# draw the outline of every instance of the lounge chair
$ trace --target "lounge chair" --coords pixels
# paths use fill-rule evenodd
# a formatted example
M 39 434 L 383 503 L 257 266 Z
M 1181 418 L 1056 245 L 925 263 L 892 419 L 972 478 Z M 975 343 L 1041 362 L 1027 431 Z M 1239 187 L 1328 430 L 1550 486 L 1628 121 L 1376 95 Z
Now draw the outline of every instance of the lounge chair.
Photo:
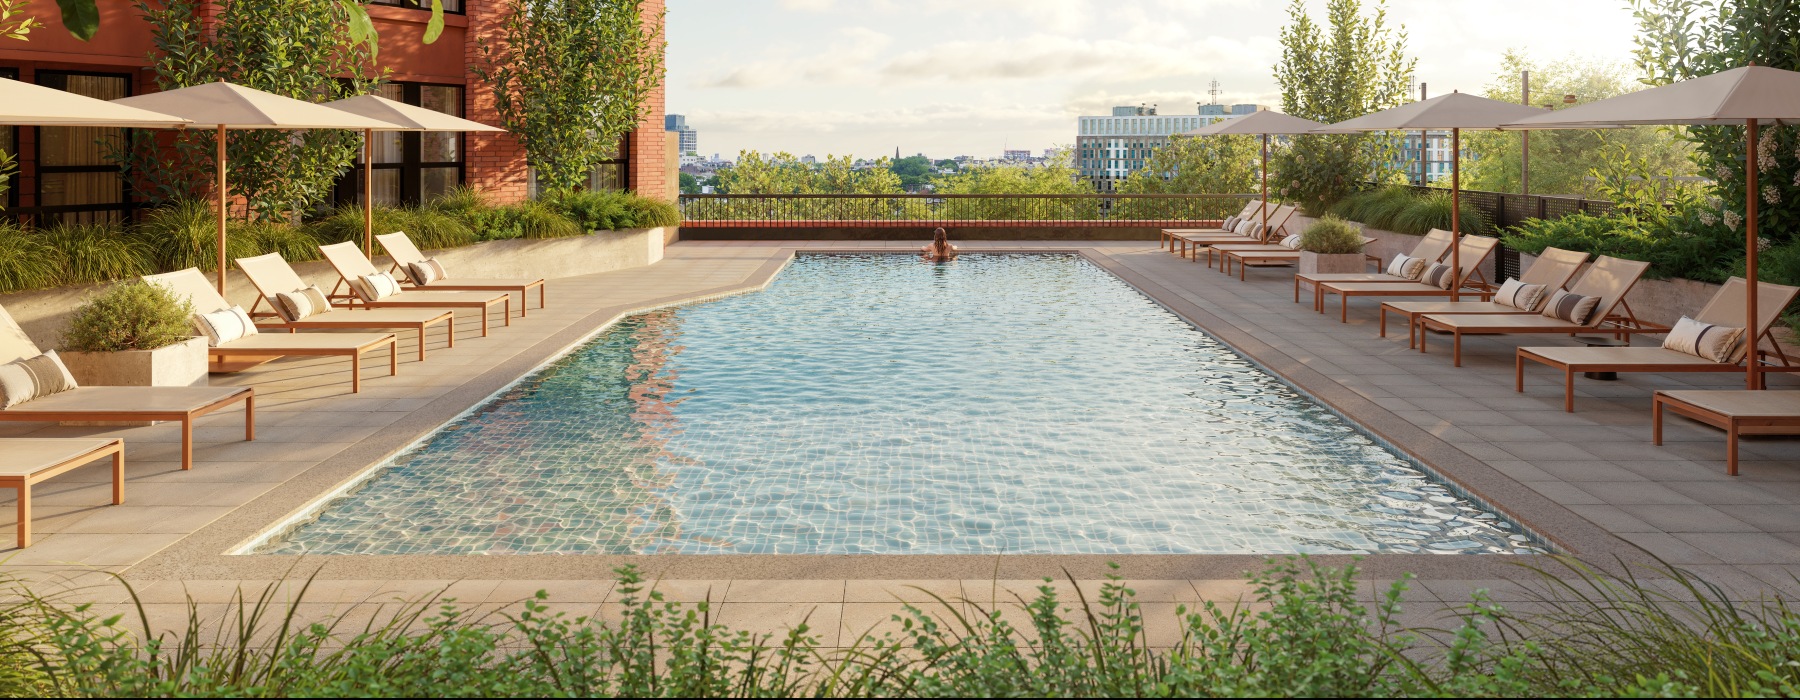
M 1231 262 L 1236 261 L 1241 281 L 1247 279 L 1247 268 L 1253 267 L 1290 266 L 1297 265 L 1302 256 L 1302 251 L 1295 247 L 1291 248 L 1285 245 L 1252 247 L 1228 246 L 1221 252 L 1222 260 L 1221 271 L 1228 275 L 1232 266 Z M 1359 249 L 1375 240 L 1362 235 L 1359 239 Z M 1364 254 L 1365 261 L 1380 262 L 1379 256 Z
M 386 348 L 390 356 L 390 376 L 397 373 L 397 339 L 393 333 L 354 333 L 270 334 L 256 333 L 208 347 L 209 358 L 221 365 L 239 358 L 277 358 L 287 356 L 347 357 L 351 365 L 352 393 L 360 393 L 361 361 L 365 355 Z M 162 285 L 192 302 L 196 316 L 234 308 L 196 267 L 184 270 L 142 277 L 147 282 Z
M 541 309 L 546 306 L 545 280 L 541 278 L 529 278 L 507 279 L 450 277 L 422 284 L 412 276 L 409 266 L 415 263 L 422 263 L 428 260 L 403 231 L 375 236 L 394 263 L 393 269 L 402 272 L 404 277 L 420 288 L 432 291 L 494 291 L 517 292 L 520 296 L 521 317 L 526 317 L 528 304 L 527 297 L 530 290 L 534 288 L 539 292 Z
M 242 403 L 245 409 L 245 440 L 254 440 L 254 389 L 247 387 L 174 387 L 84 386 L 75 389 L 34 399 L 0 410 L 0 421 L 56 422 L 61 421 L 177 421 L 181 424 L 182 470 L 191 469 L 193 449 L 192 430 L 194 421 L 202 416 Z M 0 364 L 32 358 L 43 354 L 4 309 L 0 307 Z
M 348 298 L 368 308 L 381 309 L 391 308 L 430 309 L 473 309 L 481 312 L 481 336 L 486 337 L 489 332 L 489 316 L 493 307 L 498 306 L 502 308 L 505 325 L 510 325 L 510 294 L 472 291 L 432 291 L 402 290 L 390 296 L 379 298 L 370 298 L 365 291 L 351 281 L 370 275 L 383 274 L 363 254 L 354 242 L 345 242 L 320 246 L 321 252 L 342 278 L 330 293 L 335 298 Z M 338 291 L 347 285 L 352 294 L 340 295 Z
M 1214 238 L 1188 238 L 1194 246 L 1193 259 L 1197 262 L 1200 249 L 1205 247 L 1208 255 L 1208 266 L 1212 268 L 1215 255 L 1219 255 L 1227 251 L 1292 250 L 1278 244 L 1286 232 L 1286 225 L 1297 212 L 1297 206 L 1281 206 L 1271 216 L 1267 227 L 1263 230 L 1261 240 L 1248 242 L 1237 240 Z
M 1261 208 L 1255 209 L 1238 223 L 1238 230 L 1202 230 L 1173 233 L 1173 244 L 1180 244 L 1180 256 L 1196 260 L 1199 248 L 1223 244 L 1266 244 L 1281 231 L 1286 222 L 1295 212 L 1295 208 L 1290 206 L 1278 206 L 1273 203 L 1267 203 Z M 1256 223 L 1262 228 L 1254 233 L 1240 232 L 1245 223 Z M 1264 220 L 1265 209 L 1267 216 Z
M 33 485 L 103 458 L 112 457 L 112 505 L 123 503 L 124 464 L 123 439 L 47 439 L 23 438 L 18 439 L 0 439 L 0 488 L 11 488 L 17 492 L 17 547 L 21 550 L 30 546 L 32 489 Z
M 1325 295 L 1336 294 L 1340 296 L 1340 321 L 1347 323 L 1349 300 L 1353 297 L 1447 297 L 1458 296 L 1475 296 L 1485 300 L 1493 296 L 1493 288 L 1484 281 L 1471 283 L 1471 278 L 1482 277 L 1480 269 L 1500 242 L 1491 237 L 1466 235 L 1459 244 L 1460 269 L 1452 271 L 1453 278 L 1449 290 L 1423 282 L 1391 283 L 1349 282 L 1320 283 L 1315 286 L 1315 310 L 1323 314 Z
M 1694 390 L 1674 391 L 1657 391 L 1653 398 L 1653 444 L 1663 445 L 1664 412 L 1672 412 L 1727 431 L 1727 475 L 1738 475 L 1740 435 L 1792 435 L 1800 433 L 1800 391 Z
M 1521 347 L 1516 350 L 1515 389 L 1524 391 L 1524 368 L 1527 360 L 1543 364 L 1562 371 L 1564 375 L 1565 411 L 1574 411 L 1574 375 L 1579 372 L 1634 372 L 1667 373 L 1746 372 L 1743 362 L 1755 349 L 1756 356 L 1748 361 L 1761 361 L 1760 344 L 1786 308 L 1800 292 L 1800 288 L 1759 281 L 1757 294 L 1760 316 L 1754 335 L 1755 341 L 1745 343 L 1743 356 L 1728 362 L 1720 362 L 1662 347 Z M 1744 323 L 1746 315 L 1747 283 L 1743 278 L 1733 277 L 1726 282 L 1699 313 L 1692 317 L 1695 321 L 1732 328 Z
M 1414 282 L 1418 280 L 1382 273 L 1316 273 L 1312 274 L 1296 273 L 1294 284 L 1294 302 L 1299 303 L 1302 283 L 1313 285 L 1330 282 L 1342 282 L 1346 283 L 1361 282 L 1386 283 Z M 1407 256 L 1422 260 L 1428 264 L 1437 262 L 1449 252 L 1454 236 L 1451 232 L 1439 229 L 1433 229 L 1424 236 Z
M 1220 227 L 1210 228 L 1161 229 L 1159 247 L 1174 252 L 1176 243 L 1175 236 L 1182 235 L 1228 234 L 1232 232 Z M 1262 200 L 1250 200 L 1242 210 L 1235 215 L 1240 219 L 1247 218 L 1259 213 L 1264 203 Z M 1226 217 L 1227 221 L 1232 217 Z
M 1491 301 L 1395 301 L 1382 304 L 1380 316 L 1380 337 L 1386 337 L 1387 319 L 1390 313 L 1402 315 L 1407 319 L 1409 334 L 1409 348 L 1415 343 L 1417 317 L 1427 314 L 1490 314 L 1525 315 L 1538 313 L 1537 309 L 1525 310 Z M 1545 286 L 1546 292 L 1539 301 L 1539 307 L 1556 290 L 1563 289 L 1589 258 L 1588 253 L 1546 248 L 1531 266 L 1518 278 L 1522 284 Z
M 1569 289 L 1570 293 L 1599 299 L 1589 318 L 1580 324 L 1542 315 L 1474 314 L 1428 314 L 1418 317 L 1419 332 L 1418 345 L 1421 354 L 1427 351 L 1427 330 L 1447 331 L 1453 335 L 1453 364 L 1461 367 L 1462 340 L 1465 335 L 1500 334 L 1551 334 L 1574 335 L 1582 333 L 1624 335 L 1652 330 L 1633 319 L 1617 317 L 1613 313 L 1648 268 L 1649 263 L 1602 256 Z
M 449 347 L 454 347 L 454 312 L 429 309 L 346 309 L 334 307 L 298 320 L 288 320 L 276 298 L 277 294 L 294 292 L 308 286 L 280 255 L 272 254 L 235 260 L 238 267 L 258 290 L 261 296 L 251 311 L 260 328 L 295 330 L 354 330 L 365 329 L 382 330 L 413 329 L 419 337 L 418 360 L 426 360 L 426 335 L 427 328 L 442 323 L 445 327 Z M 256 309 L 266 302 L 271 307 L 273 316 L 257 316 Z

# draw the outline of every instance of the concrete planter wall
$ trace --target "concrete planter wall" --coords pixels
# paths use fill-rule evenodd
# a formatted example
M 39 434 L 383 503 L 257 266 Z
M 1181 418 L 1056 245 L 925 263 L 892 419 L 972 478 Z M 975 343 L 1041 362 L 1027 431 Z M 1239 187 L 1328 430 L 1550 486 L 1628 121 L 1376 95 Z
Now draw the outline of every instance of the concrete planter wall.
M 1365 256 L 1359 253 L 1351 254 L 1319 254 L 1306 251 L 1300 251 L 1299 272 L 1303 274 L 1350 274 L 1367 272 L 1367 264 Z
M 208 345 L 205 337 L 193 337 L 185 342 L 153 350 L 98 352 L 58 351 L 77 383 L 84 386 L 206 386 L 208 382 Z
M 531 276 L 553 279 L 646 266 L 660 261 L 673 229 L 655 228 L 596 232 L 592 235 L 557 239 L 492 241 L 454 249 L 424 251 L 427 256 L 438 258 L 455 277 L 516 277 Z M 4 307 L 42 349 L 57 348 L 72 310 L 105 285 L 84 286 L 0 294 L 0 307 Z M 329 292 L 339 281 L 339 277 L 326 261 L 295 263 L 294 270 L 305 280 Z M 235 271 L 227 275 L 228 297 L 231 302 L 251 310 L 259 297 L 243 275 Z M 389 260 L 379 254 L 374 262 L 385 269 Z

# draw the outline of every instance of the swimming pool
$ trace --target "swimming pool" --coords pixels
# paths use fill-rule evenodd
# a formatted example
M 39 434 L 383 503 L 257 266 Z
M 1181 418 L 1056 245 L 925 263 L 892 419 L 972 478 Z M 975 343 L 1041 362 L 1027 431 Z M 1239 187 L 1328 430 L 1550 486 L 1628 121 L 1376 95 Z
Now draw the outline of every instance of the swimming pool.
M 630 317 L 384 465 L 358 487 L 321 504 L 314 514 L 249 550 L 277 554 L 819 554 L 1504 553 L 1542 550 L 1521 528 L 1455 493 L 1388 448 L 1078 255 L 969 255 L 945 265 L 894 255 L 800 255 L 765 291 Z

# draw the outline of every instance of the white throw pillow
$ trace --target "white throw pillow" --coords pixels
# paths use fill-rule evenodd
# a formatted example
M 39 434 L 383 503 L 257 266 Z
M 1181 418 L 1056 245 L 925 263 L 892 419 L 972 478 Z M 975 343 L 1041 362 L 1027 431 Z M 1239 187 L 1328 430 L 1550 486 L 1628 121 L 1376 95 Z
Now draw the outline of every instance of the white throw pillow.
M 1227 231 L 1234 230 L 1236 226 L 1241 219 L 1238 215 L 1232 215 L 1223 221 L 1220 228 Z
M 55 352 L 51 351 L 32 358 L 22 359 L 0 365 L 0 408 L 8 408 L 38 398 L 78 388 L 77 383 Z
M 1745 328 L 1724 326 L 1699 322 L 1684 316 L 1671 329 L 1667 335 L 1663 347 L 1667 349 L 1722 363 L 1735 363 L 1748 353 L 1743 343 Z
M 1302 238 L 1301 234 L 1292 234 L 1284 238 L 1280 243 L 1281 246 L 1291 249 L 1298 250 L 1301 244 Z
M 1416 258 L 1400 254 L 1391 262 L 1386 270 L 1386 274 L 1404 279 L 1417 281 L 1423 273 L 1426 267 L 1427 261 L 1422 258 Z
M 1458 281 L 1455 269 L 1448 265 L 1441 263 L 1436 263 L 1429 266 L 1422 275 L 1420 281 L 1424 283 L 1441 289 L 1448 290 Z
M 396 295 L 401 291 L 399 283 L 391 274 L 382 272 L 372 274 L 359 277 L 352 286 L 356 289 L 359 296 L 366 302 L 372 302 Z
M 228 309 L 204 314 L 196 314 L 196 324 L 208 340 L 210 346 L 215 347 L 259 333 L 249 315 L 239 306 L 234 306 Z
M 315 284 L 292 292 L 276 294 L 275 306 L 278 312 L 290 323 L 331 311 L 332 307 L 326 295 Z
M 442 265 L 432 257 L 423 261 L 406 264 L 406 270 L 413 283 L 419 286 L 426 286 L 433 282 L 446 279 L 447 274 Z
M 1547 285 L 1536 285 L 1523 283 L 1517 279 L 1509 278 L 1502 286 L 1494 298 L 1495 303 L 1525 311 L 1535 311 L 1542 300 L 1547 289 Z
M 1579 325 L 1587 325 L 1601 299 L 1597 297 L 1591 297 L 1574 294 L 1566 290 L 1557 290 L 1544 306 L 1541 315 L 1566 321 Z

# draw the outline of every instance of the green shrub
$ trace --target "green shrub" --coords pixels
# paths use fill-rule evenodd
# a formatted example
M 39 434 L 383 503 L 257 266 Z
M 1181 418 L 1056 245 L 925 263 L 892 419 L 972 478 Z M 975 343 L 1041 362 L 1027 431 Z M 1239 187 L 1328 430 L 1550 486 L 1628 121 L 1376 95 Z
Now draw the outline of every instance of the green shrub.
M 247 221 L 233 220 L 228 225 L 228 234 L 235 240 L 241 240 L 246 248 L 256 250 L 256 255 L 275 253 L 291 263 L 321 259 L 322 255 L 318 249 L 319 241 L 308 229 L 283 222 L 267 221 Z
M 523 238 L 542 239 L 572 237 L 586 235 L 587 231 L 576 221 L 562 214 L 549 205 L 535 201 L 528 201 L 502 208 Z
M 1363 236 L 1358 228 L 1348 222 L 1331 215 L 1327 215 L 1306 228 L 1301 235 L 1300 250 L 1321 254 L 1349 254 L 1360 253 L 1364 244 Z
M 679 209 L 672 203 L 642 197 L 632 193 L 583 191 L 570 193 L 544 200 L 546 205 L 576 222 L 586 231 L 608 231 L 680 225 Z
M 460 218 L 452 214 L 428 208 L 408 210 L 408 226 L 404 230 L 419 249 L 425 250 L 451 248 L 469 245 L 479 240 L 474 230 Z
M 1393 215 L 1387 230 L 1413 235 L 1424 235 L 1435 229 L 1452 231 L 1452 196 L 1445 192 L 1432 192 L 1427 194 L 1415 196 L 1411 204 Z M 1486 234 L 1491 230 L 1485 219 L 1472 202 L 1462 201 L 1460 209 L 1460 232 L 1467 234 Z
M 1722 226 L 1708 226 L 1677 217 L 1672 224 L 1681 228 L 1664 232 L 1650 229 L 1631 218 L 1578 213 L 1552 220 L 1531 219 L 1512 229 L 1501 238 L 1508 247 L 1533 255 L 1553 247 L 1652 263 L 1646 275 L 1653 278 L 1677 277 L 1710 282 L 1721 282 L 1743 264 L 1743 238 Z
M 679 207 L 673 202 L 632 195 L 626 201 L 625 206 L 629 216 L 629 225 L 622 228 L 647 228 L 680 226 L 682 219 Z
M 154 272 L 156 265 L 154 250 L 144 240 L 116 224 L 59 224 L 39 234 L 45 243 L 57 250 L 64 264 L 55 283 L 62 285 L 105 282 L 136 277 Z
M 159 269 L 178 270 L 193 267 L 209 272 L 217 270 L 217 220 L 212 206 L 207 201 L 183 200 L 149 211 L 135 229 L 136 236 L 153 248 Z M 260 254 L 257 242 L 244 236 L 227 235 L 226 261 Z M 232 225 L 228 222 L 228 234 Z
M 18 291 L 52 286 L 58 283 L 65 267 L 61 251 L 44 240 L 42 236 L 26 230 L 9 220 L 0 221 L 0 292 Z
M 425 208 L 439 212 L 453 215 L 473 210 L 491 208 L 491 204 L 485 194 L 479 190 L 465 185 L 458 185 L 443 193 L 425 204 Z
M 152 350 L 182 342 L 194 335 L 191 323 L 192 305 L 187 299 L 179 299 L 167 287 L 141 281 L 132 281 L 113 286 L 75 309 L 63 339 L 63 346 L 71 350 L 90 352 L 109 352 L 131 350 Z

